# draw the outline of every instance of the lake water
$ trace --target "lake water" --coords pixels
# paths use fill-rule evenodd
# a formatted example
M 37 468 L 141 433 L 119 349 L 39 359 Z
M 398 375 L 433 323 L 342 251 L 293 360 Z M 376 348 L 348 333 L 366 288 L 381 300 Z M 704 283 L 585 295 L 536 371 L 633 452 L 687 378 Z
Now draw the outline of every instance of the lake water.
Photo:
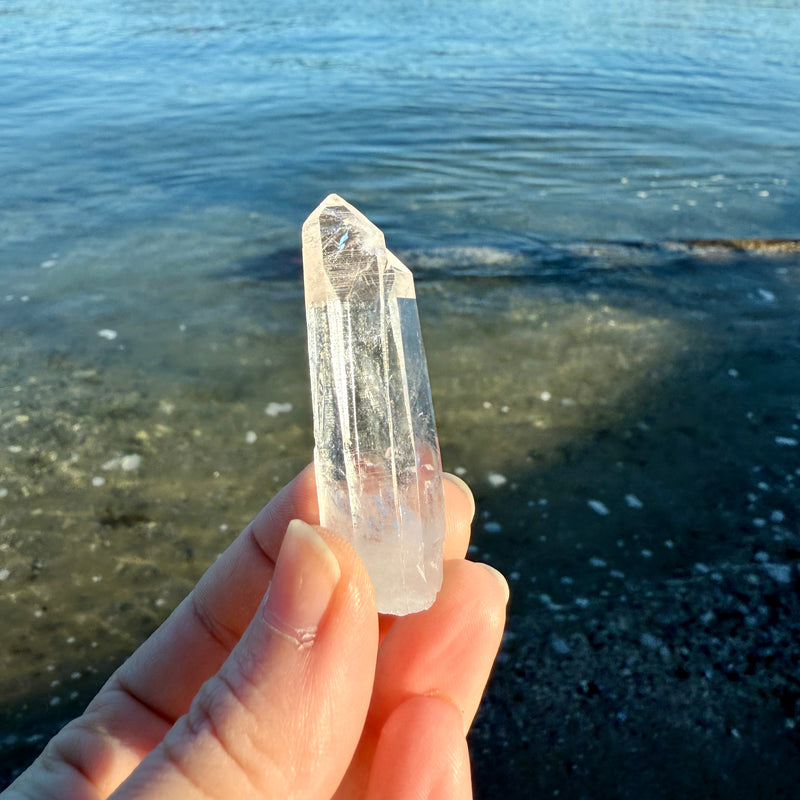
M 800 258 L 794 245 L 750 249 L 687 243 L 696 239 L 785 239 L 800 235 L 800 10 L 795 2 L 429 0 L 425 2 L 134 2 L 0 0 L 0 603 L 5 647 L 0 652 L 0 755 L 4 777 L 14 773 L 56 727 L 78 711 L 104 676 L 168 613 L 239 527 L 310 457 L 311 428 L 299 255 L 301 222 L 328 192 L 339 192 L 384 228 L 388 244 L 415 269 L 445 466 L 470 480 L 480 501 L 475 553 L 516 576 L 515 603 L 520 614 L 542 595 L 557 599 L 576 581 L 583 595 L 616 591 L 598 563 L 656 582 L 711 556 L 721 538 L 688 536 L 726 519 L 732 536 L 780 509 L 779 544 L 796 535 L 800 507 L 793 477 L 797 462 Z

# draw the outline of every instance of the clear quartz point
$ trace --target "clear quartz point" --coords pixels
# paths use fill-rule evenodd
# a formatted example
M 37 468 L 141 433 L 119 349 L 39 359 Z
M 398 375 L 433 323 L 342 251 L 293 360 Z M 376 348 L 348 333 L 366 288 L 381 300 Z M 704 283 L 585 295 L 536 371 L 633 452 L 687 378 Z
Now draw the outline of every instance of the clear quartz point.
M 400 615 L 423 610 L 432 604 L 441 585 L 445 518 L 440 456 L 412 273 L 386 248 L 383 233 L 358 210 L 333 193 L 307 218 L 302 231 L 305 295 L 315 443 L 315 465 L 321 524 L 350 541 L 365 563 L 373 583 L 379 612 Z

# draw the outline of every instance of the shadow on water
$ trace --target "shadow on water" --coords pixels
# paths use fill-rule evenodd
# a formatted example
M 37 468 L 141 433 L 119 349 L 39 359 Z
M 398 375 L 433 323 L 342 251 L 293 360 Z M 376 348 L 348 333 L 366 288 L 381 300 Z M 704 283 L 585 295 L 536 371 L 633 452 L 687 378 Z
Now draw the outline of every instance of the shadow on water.
M 726 249 L 723 257 L 687 251 L 653 265 L 629 255 L 631 267 L 600 279 L 604 262 L 620 258 L 603 245 L 602 253 L 570 253 L 572 269 L 526 281 L 512 264 L 504 277 L 463 276 L 462 282 L 423 264 L 419 295 L 446 469 L 462 468 L 478 502 L 471 557 L 492 562 L 509 577 L 512 593 L 508 630 L 493 679 L 470 738 L 476 796 L 503 797 L 790 797 L 800 781 L 800 613 L 798 567 L 800 560 L 799 436 L 800 264 L 795 256 L 767 257 Z M 86 674 L 85 661 L 59 653 L 33 668 L 38 677 L 0 705 L 5 728 L 0 776 L 9 779 L 86 700 L 107 674 L 158 621 L 135 604 L 114 623 L 130 637 L 110 638 L 95 673 Z M 296 275 L 296 255 L 284 253 L 242 264 L 232 278 Z M 102 529 L 140 531 L 165 511 L 149 506 L 146 521 L 122 516 L 138 505 L 122 503 Z M 63 684 L 84 681 L 53 707 L 51 674 Z M 192 532 L 177 531 L 158 556 L 169 561 Z M 140 574 L 142 595 L 156 592 L 146 571 Z M 291 457 L 299 463 L 301 436 L 293 432 Z M 212 446 L 187 436 L 186 452 Z M 201 558 L 211 560 L 214 547 L 204 547 Z
M 524 352 L 497 353 L 497 368 L 514 369 L 514 382 L 530 385 L 529 396 L 538 399 L 529 430 L 508 420 L 514 401 L 507 384 L 497 393 L 486 383 L 482 440 L 513 441 L 515 456 L 493 475 L 467 473 L 479 506 L 473 557 L 489 560 L 511 578 L 512 600 L 508 631 L 496 673 L 471 739 L 477 796 L 644 797 L 792 797 L 800 780 L 800 697 L 798 625 L 800 618 L 800 460 L 798 454 L 800 327 L 797 311 L 800 272 L 797 258 L 750 261 L 739 252 L 711 260 L 683 255 L 680 270 L 632 272 L 603 300 L 616 310 L 632 306 L 670 315 L 684 339 L 655 362 L 634 364 L 637 342 L 649 345 L 634 329 L 625 353 L 629 362 L 605 383 L 611 397 L 593 392 L 592 424 L 582 429 L 568 423 L 580 386 L 573 380 L 555 390 L 529 369 Z M 447 464 L 464 458 L 464 442 L 445 430 L 443 450 Z M 639 374 L 615 402 L 613 385 L 638 365 Z M 602 347 L 577 340 L 560 355 L 586 347 L 602 358 Z M 659 300 L 642 303 L 642 288 Z
M 219 279 L 226 280 L 231 278 L 235 279 L 259 281 L 267 281 L 298 278 L 302 275 L 302 255 L 299 248 L 282 248 L 280 249 L 241 259 L 230 265 L 226 271 L 217 275 Z
M 799 780 L 797 723 L 800 716 L 798 571 L 800 509 L 796 450 L 775 444 L 777 436 L 791 430 L 798 407 L 797 353 L 774 342 L 761 342 L 696 359 L 691 356 L 669 377 L 652 386 L 653 395 L 632 405 L 626 418 L 546 453 L 532 432 L 526 469 L 515 465 L 502 473 L 507 482 L 498 490 L 479 478 L 473 481 L 479 509 L 474 557 L 488 559 L 511 578 L 512 600 L 508 631 L 494 680 L 472 736 L 475 781 L 481 797 L 507 796 L 618 797 L 790 797 Z M 731 362 L 739 365 L 747 396 L 720 376 Z

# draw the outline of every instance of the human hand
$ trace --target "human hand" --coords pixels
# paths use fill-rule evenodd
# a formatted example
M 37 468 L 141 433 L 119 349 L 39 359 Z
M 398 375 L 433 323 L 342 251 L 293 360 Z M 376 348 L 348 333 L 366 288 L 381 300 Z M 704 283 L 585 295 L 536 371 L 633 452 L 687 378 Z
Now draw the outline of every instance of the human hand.
M 433 606 L 422 613 L 396 618 L 377 614 L 372 587 L 364 567 L 352 547 L 328 531 L 310 526 L 319 522 L 313 469 L 309 467 L 282 490 L 218 559 L 163 625 L 114 673 L 83 714 L 57 734 L 33 765 L 4 793 L 3 800 L 52 797 L 74 800 L 114 798 L 327 798 L 470 798 L 469 762 L 465 736 L 481 698 L 502 634 L 509 588 L 497 571 L 465 560 L 474 505 L 468 489 L 457 479 L 445 480 L 446 523 L 444 584 Z

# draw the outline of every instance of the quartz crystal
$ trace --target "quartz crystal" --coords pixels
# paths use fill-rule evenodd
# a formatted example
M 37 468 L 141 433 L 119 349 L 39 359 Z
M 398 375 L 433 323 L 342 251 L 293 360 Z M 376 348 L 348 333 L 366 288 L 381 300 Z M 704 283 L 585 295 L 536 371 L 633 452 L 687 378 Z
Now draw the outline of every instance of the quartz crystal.
M 401 615 L 430 607 L 441 585 L 445 519 L 440 456 L 412 273 L 385 247 L 384 234 L 357 209 L 333 193 L 307 218 L 302 232 L 305 293 L 315 441 L 315 466 L 321 524 L 350 541 L 365 563 L 374 586 L 379 612 Z

